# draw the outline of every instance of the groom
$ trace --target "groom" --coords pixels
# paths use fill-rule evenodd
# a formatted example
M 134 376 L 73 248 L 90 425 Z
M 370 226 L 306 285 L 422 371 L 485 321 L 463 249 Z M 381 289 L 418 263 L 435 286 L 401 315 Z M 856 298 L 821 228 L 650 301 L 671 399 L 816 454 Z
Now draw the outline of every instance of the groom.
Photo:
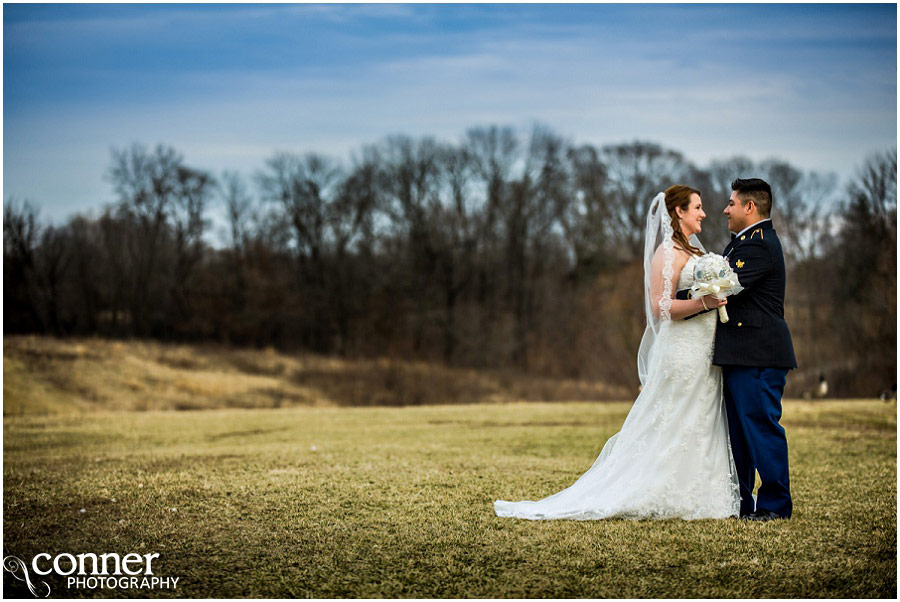
M 725 403 L 731 444 L 740 487 L 740 514 L 742 518 L 757 521 L 791 517 L 792 509 L 789 483 L 787 443 L 784 430 L 779 422 L 782 412 L 781 401 L 788 371 L 797 367 L 790 333 L 784 318 L 785 270 L 783 252 L 770 218 L 773 198 L 770 185 L 761 179 L 735 179 L 732 185 L 733 191 L 725 210 L 732 239 L 723 252 L 737 276 L 744 291 L 728 298 L 727 309 L 730 320 L 726 323 L 717 323 L 713 363 L 722 367 Z M 757 470 L 762 482 L 755 503 L 752 494 Z M 677 297 L 685 299 L 688 291 L 679 291 Z

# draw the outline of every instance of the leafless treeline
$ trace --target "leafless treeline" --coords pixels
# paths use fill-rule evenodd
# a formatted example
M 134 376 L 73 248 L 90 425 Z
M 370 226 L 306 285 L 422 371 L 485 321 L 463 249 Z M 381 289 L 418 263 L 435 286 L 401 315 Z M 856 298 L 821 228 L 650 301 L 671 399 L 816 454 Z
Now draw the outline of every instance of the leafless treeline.
M 6 332 L 35 332 L 191 341 L 209 340 L 286 349 L 300 348 L 352 357 L 380 355 L 437 360 L 465 366 L 510 366 L 547 375 L 599 378 L 616 384 L 636 382 L 635 353 L 643 330 L 641 240 L 646 210 L 655 193 L 676 182 L 700 188 L 708 216 L 701 237 L 708 250 L 721 250 L 728 238 L 722 209 L 735 177 L 763 177 L 774 186 L 774 220 L 786 250 L 789 275 L 787 315 L 801 368 L 789 378 L 790 395 L 812 389 L 821 372 L 829 378 L 834 395 L 872 395 L 894 384 L 896 368 L 896 149 L 868 157 L 851 185 L 838 191 L 834 176 L 806 172 L 778 159 L 757 163 L 737 156 L 698 168 L 677 151 L 644 142 L 603 146 L 576 146 L 539 124 L 525 135 L 504 127 L 473 128 L 458 145 L 397 135 L 363 149 L 346 165 L 322 154 L 275 153 L 249 182 L 234 172 L 215 176 L 185 163 L 181 155 L 169 147 L 114 149 L 107 175 L 120 200 L 93 220 L 78 214 L 59 227 L 43 224 L 34 205 L 9 199 L 4 210 L 4 312 Z M 217 250 L 205 243 L 206 212 L 214 202 L 224 206 L 230 223 L 230 244 Z

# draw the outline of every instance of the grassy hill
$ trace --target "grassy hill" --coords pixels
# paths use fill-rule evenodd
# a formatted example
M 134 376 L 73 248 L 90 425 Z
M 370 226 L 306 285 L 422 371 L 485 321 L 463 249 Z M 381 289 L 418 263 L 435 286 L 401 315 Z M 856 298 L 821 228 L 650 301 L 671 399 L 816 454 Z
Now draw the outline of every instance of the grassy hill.
M 95 338 L 69 339 L 29 336 L 5 336 L 3 341 L 4 415 L 33 415 L 79 413 L 101 410 L 185 410 L 223 408 L 256 408 L 442 404 L 529 400 L 632 400 L 635 392 L 594 382 L 529 377 L 509 371 L 470 370 L 433 364 L 385 359 L 363 360 L 343 360 L 309 354 L 283 354 L 272 349 L 250 350 L 217 345 L 176 345 L 147 341 L 117 341 Z

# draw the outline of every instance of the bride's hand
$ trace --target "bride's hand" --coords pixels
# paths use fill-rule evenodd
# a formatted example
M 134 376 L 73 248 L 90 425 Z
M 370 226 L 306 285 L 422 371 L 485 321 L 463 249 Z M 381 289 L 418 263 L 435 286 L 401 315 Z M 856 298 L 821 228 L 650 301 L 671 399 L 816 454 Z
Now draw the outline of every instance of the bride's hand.
M 714 309 L 723 306 L 727 304 L 727 299 L 720 299 L 714 295 L 708 295 L 701 297 L 702 305 L 709 309 Z

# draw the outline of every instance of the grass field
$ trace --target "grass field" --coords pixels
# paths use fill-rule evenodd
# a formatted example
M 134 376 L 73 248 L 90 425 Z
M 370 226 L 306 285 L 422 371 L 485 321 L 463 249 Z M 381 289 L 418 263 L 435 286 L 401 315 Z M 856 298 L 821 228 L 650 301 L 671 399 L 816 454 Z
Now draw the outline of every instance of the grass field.
M 896 549 L 896 404 L 873 401 L 786 402 L 783 422 L 789 437 L 794 519 L 761 524 L 738 521 L 527 521 L 495 517 L 491 503 L 496 499 L 537 499 L 566 487 L 591 465 L 606 439 L 618 430 L 631 404 L 575 402 L 386 407 L 305 407 L 187 411 L 100 412 L 4 418 L 4 552 L 27 560 L 38 553 L 158 553 L 154 575 L 179 577 L 177 590 L 68 589 L 62 578 L 46 579 L 56 597 L 896 597 Z M 23 584 L 5 576 L 4 595 L 31 598 Z

